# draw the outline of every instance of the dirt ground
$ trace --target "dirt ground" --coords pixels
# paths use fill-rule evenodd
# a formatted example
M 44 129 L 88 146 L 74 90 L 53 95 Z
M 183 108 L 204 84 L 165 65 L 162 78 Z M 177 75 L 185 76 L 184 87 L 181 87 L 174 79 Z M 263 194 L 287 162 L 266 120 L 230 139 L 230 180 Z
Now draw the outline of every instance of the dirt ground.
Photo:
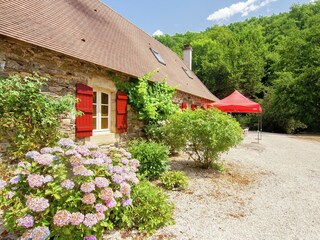
M 220 174 L 212 170 L 195 169 L 193 162 L 186 160 L 187 156 L 181 156 L 173 159 L 172 165 L 173 169 L 185 171 L 190 180 L 188 189 L 182 192 L 169 192 L 170 197 L 176 206 L 175 215 L 176 225 L 159 230 L 151 239 L 244 239 L 303 240 L 315 240 L 320 239 L 320 136 L 292 136 L 277 134 L 263 133 L 261 142 L 257 143 L 257 134 L 249 131 L 242 144 L 222 156 L 227 168 L 225 172 Z

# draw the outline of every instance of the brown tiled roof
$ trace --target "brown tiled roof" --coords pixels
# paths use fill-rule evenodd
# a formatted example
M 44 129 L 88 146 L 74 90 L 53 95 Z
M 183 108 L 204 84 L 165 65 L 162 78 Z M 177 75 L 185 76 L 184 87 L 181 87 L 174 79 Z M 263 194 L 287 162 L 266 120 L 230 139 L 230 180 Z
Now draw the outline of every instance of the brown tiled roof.
M 156 69 L 160 70 L 153 78 L 160 80 L 167 76 L 168 85 L 177 86 L 178 90 L 211 100 L 216 101 L 217 99 L 201 82 L 192 72 L 191 74 L 194 79 L 190 79 L 184 71 L 185 65 L 181 59 L 169 49 L 118 14 L 98 0 L 0 0 L 0 34 L 20 40 L 52 50 L 83 60 L 103 66 L 113 70 L 137 77 L 141 76 Z M 150 50 L 150 47 L 156 50 L 162 57 L 166 63 L 166 65 L 159 63 Z

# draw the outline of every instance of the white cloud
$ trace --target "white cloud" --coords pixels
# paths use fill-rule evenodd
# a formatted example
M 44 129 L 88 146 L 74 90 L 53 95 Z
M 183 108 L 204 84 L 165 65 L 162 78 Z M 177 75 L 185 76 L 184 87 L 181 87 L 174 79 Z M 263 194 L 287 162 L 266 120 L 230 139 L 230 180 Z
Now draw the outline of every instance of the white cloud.
M 153 33 L 152 36 L 159 36 L 163 35 L 163 32 L 162 31 L 158 29 L 158 30 Z
M 311 0 L 310 3 L 314 3 L 318 2 L 318 0 Z
M 262 7 L 263 7 L 272 2 L 276 1 L 278 0 L 248 0 L 245 2 L 239 2 L 231 5 L 231 6 L 220 9 L 208 16 L 207 20 L 211 21 L 215 21 L 224 20 L 229 18 L 234 15 L 239 14 L 244 17 L 245 16 L 246 16 L 251 12 L 255 11 Z

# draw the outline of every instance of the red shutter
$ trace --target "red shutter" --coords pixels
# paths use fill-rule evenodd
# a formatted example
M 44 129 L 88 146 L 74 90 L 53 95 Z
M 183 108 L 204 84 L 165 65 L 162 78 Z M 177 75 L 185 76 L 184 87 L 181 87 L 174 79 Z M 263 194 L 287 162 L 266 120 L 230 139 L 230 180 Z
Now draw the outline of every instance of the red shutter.
M 93 120 L 92 116 L 93 110 L 93 89 L 90 87 L 80 83 L 79 82 L 76 86 L 76 97 L 77 97 L 79 101 L 76 105 L 76 110 L 79 111 L 83 112 L 83 115 L 77 117 L 76 120 L 76 137 L 80 138 L 92 136 L 93 124 Z
M 184 110 L 182 109 L 187 109 L 187 102 L 182 102 L 180 106 L 180 109 Z
M 127 132 L 127 105 L 128 97 L 126 93 L 124 92 L 118 92 L 117 95 L 116 103 L 117 107 L 117 113 L 116 120 L 117 118 L 116 125 L 117 131 L 118 133 L 122 133 Z

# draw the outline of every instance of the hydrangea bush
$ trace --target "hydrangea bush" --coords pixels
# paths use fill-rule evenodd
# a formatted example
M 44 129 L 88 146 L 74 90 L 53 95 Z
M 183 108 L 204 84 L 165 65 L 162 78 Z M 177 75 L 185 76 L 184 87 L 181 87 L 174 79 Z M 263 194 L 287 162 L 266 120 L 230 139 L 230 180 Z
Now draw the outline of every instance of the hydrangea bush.
M 114 213 L 132 204 L 131 194 L 131 187 L 139 182 L 136 173 L 140 161 L 131 158 L 131 154 L 123 149 L 109 146 L 102 150 L 93 144 L 77 145 L 70 139 L 60 139 L 59 146 L 42 148 L 39 152 L 31 151 L 26 154 L 24 159 L 20 161 L 15 172 L 15 176 L 8 181 L 0 180 L 0 205 L 4 210 L 3 217 L 7 231 L 18 231 L 23 233 L 22 239 L 45 239 L 53 237 L 57 239 L 97 239 L 101 237 L 105 229 L 112 229 L 115 221 Z

